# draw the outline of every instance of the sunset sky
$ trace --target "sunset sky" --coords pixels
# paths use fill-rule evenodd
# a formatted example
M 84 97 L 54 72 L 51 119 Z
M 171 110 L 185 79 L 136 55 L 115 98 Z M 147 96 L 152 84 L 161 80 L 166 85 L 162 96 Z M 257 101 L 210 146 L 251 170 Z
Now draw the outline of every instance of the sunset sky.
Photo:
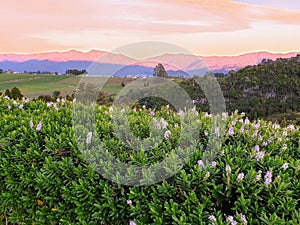
M 16 0 L 1 0 L 0 16 L 1 20 L 1 31 L 0 53 L 27 53 L 53 51 L 63 51 L 73 49 L 85 51 L 96 49 L 109 51 L 121 46 L 135 42 L 144 41 L 160 41 L 175 44 L 187 49 L 195 54 L 204 55 L 234 55 L 257 51 L 267 51 L 276 53 L 285 52 L 300 52 L 300 0 L 294 0 L 59 0 L 28 0 L 24 1 Z

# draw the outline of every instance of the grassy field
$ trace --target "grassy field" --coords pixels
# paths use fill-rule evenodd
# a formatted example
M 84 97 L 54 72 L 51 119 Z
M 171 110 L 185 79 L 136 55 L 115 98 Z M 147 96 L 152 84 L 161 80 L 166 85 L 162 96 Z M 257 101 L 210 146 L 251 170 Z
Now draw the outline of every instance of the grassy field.
M 50 75 L 43 75 L 13 74 L 0 74 L 0 92 L 4 92 L 6 89 L 10 89 L 14 87 L 18 87 L 24 95 L 30 98 L 34 98 L 40 95 L 52 94 L 54 90 L 55 91 L 60 91 L 62 96 L 71 95 L 76 89 L 80 81 L 81 77 L 79 76 L 72 76 Z M 103 91 L 109 93 L 115 93 L 119 92 L 122 88 L 121 84 L 123 81 L 126 85 L 134 79 L 127 78 L 110 78 L 103 87 Z M 89 78 L 90 81 L 93 82 L 93 78 Z

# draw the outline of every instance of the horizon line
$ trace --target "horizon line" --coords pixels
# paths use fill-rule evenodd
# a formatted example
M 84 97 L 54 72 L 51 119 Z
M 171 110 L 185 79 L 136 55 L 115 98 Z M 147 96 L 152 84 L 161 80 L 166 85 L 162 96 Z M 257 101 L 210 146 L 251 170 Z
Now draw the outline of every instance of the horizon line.
M 284 51 L 285 52 L 279 51 L 277 52 L 265 50 L 253 50 L 253 51 L 237 53 L 238 54 L 207 54 L 193 53 L 189 54 L 185 53 L 165 53 L 157 56 L 168 55 L 174 55 L 178 54 L 187 55 L 192 55 L 200 57 L 232 57 L 245 55 L 250 54 L 260 53 L 277 54 L 287 54 L 300 53 L 300 50 Z M 81 50 L 73 48 L 69 48 L 71 49 L 61 50 L 50 50 L 35 52 L 0 52 L 0 55 L 30 55 L 37 54 L 58 53 L 65 53 L 75 51 L 75 52 L 79 52 L 85 54 L 89 53 L 93 51 L 109 53 L 116 54 L 124 55 L 128 57 L 130 57 L 125 54 L 119 53 L 114 53 L 113 51 L 96 49 L 85 50 Z

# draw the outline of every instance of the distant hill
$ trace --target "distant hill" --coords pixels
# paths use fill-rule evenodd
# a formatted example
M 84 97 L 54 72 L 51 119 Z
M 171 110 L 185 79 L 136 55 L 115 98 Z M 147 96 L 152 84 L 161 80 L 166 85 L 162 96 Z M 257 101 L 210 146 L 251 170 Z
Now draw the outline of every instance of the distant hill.
M 88 69 L 89 66 L 96 62 L 104 66 L 115 65 L 122 65 L 127 66 L 118 75 L 123 76 L 135 74 L 148 76 L 152 75 L 153 69 L 158 62 L 163 63 L 170 75 L 175 75 L 182 74 L 180 70 L 188 71 L 192 75 L 200 74 L 207 70 L 214 72 L 220 72 L 227 73 L 232 70 L 235 71 L 249 65 L 257 65 L 264 59 L 268 59 L 275 60 L 279 58 L 289 58 L 297 55 L 297 53 L 276 54 L 265 52 L 258 52 L 245 54 L 237 56 L 197 56 L 185 54 L 167 54 L 160 56 L 151 58 L 141 61 L 131 58 L 121 54 L 115 54 L 103 51 L 93 50 L 86 53 L 74 50 L 64 52 L 53 52 L 30 54 L 0 54 L 0 68 L 5 70 L 12 69 L 17 72 L 32 71 L 44 71 L 64 73 L 68 69 Z
M 237 109 L 241 112 L 245 112 L 250 119 L 262 118 L 275 121 L 292 121 L 300 125 L 300 55 L 286 59 L 281 58 L 274 61 L 270 60 L 264 60 L 257 65 L 251 66 L 247 66 L 235 72 L 231 71 L 228 76 L 218 79 L 221 88 L 225 99 L 227 110 L 232 112 Z M 200 87 L 195 87 L 192 79 L 186 79 L 181 82 L 181 85 L 188 91 L 190 96 L 198 103 L 199 107 L 205 111 L 209 110 L 208 101 L 207 103 L 206 97 Z

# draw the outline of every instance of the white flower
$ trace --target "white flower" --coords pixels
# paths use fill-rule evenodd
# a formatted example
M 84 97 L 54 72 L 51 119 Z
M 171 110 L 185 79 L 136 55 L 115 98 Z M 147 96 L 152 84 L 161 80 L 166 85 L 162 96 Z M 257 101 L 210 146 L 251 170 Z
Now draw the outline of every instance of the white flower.
M 263 171 L 259 170 L 257 175 L 256 176 L 256 181 L 257 181 L 261 180 L 261 176 L 262 172 Z
M 239 173 L 237 179 L 239 180 L 237 181 L 242 181 L 244 178 L 244 173 Z
M 236 119 L 234 119 L 231 123 L 233 126 L 236 125 Z
M 130 205 L 132 205 L 132 200 L 127 200 L 127 204 Z
M 247 223 L 247 221 L 245 215 L 242 214 L 240 217 L 241 220 L 243 224 L 244 225 L 248 224 Z
M 19 107 L 19 109 L 23 109 L 24 105 L 22 103 Z
M 282 150 L 286 150 L 287 148 L 287 144 L 283 144 Z
M 206 172 L 206 176 L 205 174 L 204 180 L 207 180 L 210 176 L 210 172 Z
M 288 163 L 284 163 L 282 167 L 284 170 L 288 169 L 289 166 Z
M 184 112 L 182 110 L 178 110 L 180 111 L 176 114 L 179 115 L 182 121 L 184 120 L 185 116 Z
M 228 216 L 227 219 L 231 224 L 232 225 L 237 225 L 237 223 L 234 219 L 233 216 Z
M 226 119 L 228 117 L 228 113 L 224 112 L 222 112 L 222 118 Z
M 225 151 L 223 149 L 220 153 L 220 156 L 224 156 L 225 155 Z
M 29 122 L 30 126 L 31 130 L 32 129 L 34 125 L 32 120 L 30 120 L 30 124 Z
M 215 127 L 214 132 L 216 136 L 220 136 L 219 127 Z
M 231 167 L 228 165 L 226 165 L 226 175 L 227 177 L 230 172 L 231 174 Z
M 169 138 L 171 134 L 171 133 L 168 129 L 166 132 L 165 130 L 164 137 L 165 139 L 169 139 Z
M 202 160 L 198 160 L 197 163 L 199 167 L 203 167 L 204 165 Z
M 258 161 L 263 158 L 264 158 L 265 154 L 263 151 L 259 151 L 257 152 L 255 157 L 257 161 Z
M 258 130 L 255 130 L 255 131 L 252 136 L 252 138 L 256 137 L 258 134 Z
M 93 133 L 92 132 L 88 132 L 86 139 L 86 143 L 89 144 L 91 143 Z
M 40 131 L 42 128 L 42 122 L 40 121 L 37 126 L 36 129 L 36 131 Z
M 232 127 L 230 127 L 228 131 L 228 133 L 230 136 L 234 135 L 234 128 Z
M 264 181 L 265 185 L 269 185 L 272 181 L 272 171 L 267 171 L 266 175 L 265 176 L 265 183 Z
M 216 168 L 217 163 L 218 162 L 212 161 L 211 165 L 213 169 L 215 166 Z
M 214 223 L 215 222 L 217 221 L 215 216 L 214 215 L 210 215 L 212 216 L 209 216 L 209 220 Z
M 163 129 L 166 129 L 168 125 L 168 122 L 163 119 L 165 118 L 161 118 L 160 122 L 162 126 Z
M 250 121 L 247 117 L 244 122 L 245 126 L 246 125 L 250 124 Z
M 7 107 L 10 111 L 12 107 L 9 105 Z
M 240 129 L 239 133 L 242 133 L 240 134 L 244 133 L 244 125 L 242 125 Z

